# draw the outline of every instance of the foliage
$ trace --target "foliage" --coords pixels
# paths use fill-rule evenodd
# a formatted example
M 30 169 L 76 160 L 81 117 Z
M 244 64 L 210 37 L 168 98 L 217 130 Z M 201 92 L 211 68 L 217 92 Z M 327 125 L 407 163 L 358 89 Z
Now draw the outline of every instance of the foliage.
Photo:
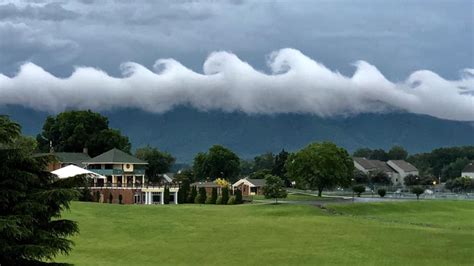
M 222 200 L 222 204 L 227 204 L 227 202 L 229 198 L 229 191 L 228 187 L 223 187 L 221 191 Z
M 250 174 L 249 178 L 252 179 L 264 179 L 266 175 L 271 174 L 272 172 L 271 170 L 267 169 L 261 169 L 263 170 L 259 170 Z
M 199 203 L 205 203 L 207 197 L 206 190 L 204 187 L 200 187 L 199 189 L 200 201 Z
M 447 180 L 455 178 L 461 177 L 463 168 L 472 161 L 465 157 L 462 158 L 457 158 L 455 161 L 448 164 L 444 166 L 441 170 L 441 177 L 443 180 Z
M 100 114 L 89 111 L 69 111 L 63 112 L 55 116 L 49 116 L 46 120 L 43 126 L 43 130 L 41 134 L 37 136 L 38 148 L 44 152 L 49 152 L 50 140 L 55 152 L 82 152 L 84 147 L 88 148 L 89 155 L 94 156 L 98 155 L 113 148 L 119 149 L 129 153 L 131 146 L 128 138 L 122 135 L 119 130 L 110 129 L 108 123 L 108 119 Z
M 372 184 L 383 185 L 389 185 L 391 184 L 391 180 L 388 175 L 385 172 L 379 171 L 376 172 L 369 175 L 369 180 Z
M 163 198 L 164 196 L 163 201 L 164 204 L 169 204 L 170 202 L 170 192 L 169 187 L 166 186 L 164 189 Z
M 435 181 L 437 180 L 433 177 L 429 176 L 427 176 L 407 175 L 404 179 L 404 183 L 406 186 L 421 185 L 432 185 L 434 180 Z
M 265 198 L 271 198 L 275 199 L 275 203 L 278 203 L 278 198 L 285 198 L 287 197 L 287 193 L 285 189 L 284 188 L 284 183 L 282 179 L 280 177 L 272 175 L 266 175 L 265 178 L 265 185 L 263 189 L 263 191 Z
M 386 195 L 386 189 L 383 189 L 381 188 L 377 190 L 378 195 L 382 198 Z
M 369 182 L 369 178 L 368 175 L 361 171 L 357 169 L 354 169 L 354 175 L 353 173 L 354 182 L 357 184 L 367 184 Z
M 474 179 L 473 179 L 469 177 L 459 177 L 457 178 L 448 180 L 445 185 L 446 188 L 454 192 L 470 190 L 474 190 Z
M 250 175 L 250 174 L 254 172 L 254 164 L 253 160 L 240 160 L 240 174 L 244 176 Z
M 236 204 L 236 200 L 235 196 L 231 196 L 228 201 L 227 204 L 228 205 L 235 205 Z
M 271 171 L 274 167 L 274 157 L 273 153 L 269 152 L 268 152 L 255 157 L 254 158 L 254 171 L 268 170 Z
M 215 187 L 213 187 L 211 193 L 210 202 L 212 204 L 216 204 L 216 202 L 218 195 L 217 188 Z
M 286 187 L 290 187 L 291 186 L 291 182 L 286 174 L 286 171 L 285 164 L 290 154 L 283 149 L 280 153 L 275 156 L 274 165 L 273 169 L 272 170 L 272 174 L 277 176 L 281 178 L 283 180 Z
M 207 197 L 205 201 L 205 204 L 214 204 L 216 203 L 212 201 L 212 197 Z
M 84 188 L 80 190 L 79 202 L 80 201 L 90 202 L 94 201 L 94 198 L 91 191 L 88 187 L 84 187 Z
M 412 186 L 411 192 L 416 195 L 418 201 L 420 195 L 424 193 L 424 189 L 422 187 L 418 186 L 414 186 L 413 188 Z
M 180 187 L 178 191 L 178 203 L 182 204 L 187 202 L 187 197 L 191 189 L 190 186 L 190 182 L 189 180 L 185 180 L 180 183 Z
M 95 201 L 98 202 L 100 201 L 101 194 L 100 191 L 96 191 L 95 194 Z
M 188 182 L 190 184 L 196 181 L 195 178 L 195 176 L 192 169 L 184 169 L 186 170 L 179 171 L 174 177 L 174 181 L 180 183 Z
M 242 191 L 240 189 L 236 189 L 234 193 L 235 193 L 235 203 L 238 204 L 242 204 L 243 202 Z
M 352 190 L 354 190 L 352 191 L 358 195 L 356 196 L 360 197 L 363 192 L 365 192 L 365 186 L 361 185 L 355 185 L 357 186 L 353 186 Z
M 406 159 L 408 156 L 408 152 L 401 146 L 394 146 L 389 150 L 388 155 L 388 159 L 391 160 L 406 160 Z
M 286 164 L 287 172 L 289 177 L 297 182 L 297 186 L 304 188 L 314 189 L 318 190 L 318 195 L 321 196 L 323 189 L 328 189 L 337 186 L 346 186 L 350 184 L 353 173 L 354 165 L 352 159 L 345 149 L 341 148 L 330 142 L 324 142 L 322 143 L 312 143 L 296 153 L 290 156 Z
M 190 203 L 194 203 L 195 201 L 195 199 L 197 195 L 197 190 L 196 186 L 192 186 L 191 191 L 188 196 L 187 202 Z
M 222 178 L 218 178 L 213 182 L 216 183 L 218 186 L 223 187 L 229 187 L 230 185 L 230 183 L 226 180 Z
M 201 180 L 208 178 L 212 180 L 220 177 L 231 181 L 232 182 L 236 181 L 240 171 L 240 159 L 235 153 L 228 149 L 222 146 L 218 145 L 213 145 L 207 153 L 198 153 L 194 159 L 193 168 L 194 172 L 196 176 L 196 179 Z
M 216 200 L 216 204 L 218 205 L 223 204 L 223 197 L 222 196 L 218 196 Z
M 156 148 L 149 146 L 145 146 L 147 147 L 140 148 L 136 150 L 135 155 L 138 158 L 148 162 L 148 165 L 146 165 L 146 176 L 150 182 L 159 182 L 161 179 L 160 174 L 169 172 L 170 168 L 175 161 L 175 158 L 170 154 L 166 152 L 161 152 Z
M 68 239 L 79 231 L 76 222 L 60 218 L 62 211 L 69 208 L 70 201 L 78 196 L 78 192 L 68 185 L 83 185 L 86 181 L 82 178 L 72 179 L 66 183 L 44 170 L 48 162 L 43 158 L 34 158 L 22 149 L 17 149 L 9 147 L 20 135 L 20 126 L 4 116 L 0 116 L 0 230 L 0 264 L 5 265 L 18 265 L 29 264 L 34 265 L 45 260 L 51 260 L 59 253 L 68 254 L 71 250 L 72 242 Z
M 122 204 L 123 197 L 122 194 L 119 194 L 118 198 L 119 202 L 119 204 Z
M 113 203 L 113 196 L 111 192 L 109 195 L 109 200 L 108 198 L 109 202 L 109 203 Z
M 205 203 L 205 198 L 202 197 L 201 194 L 200 194 L 196 195 L 196 196 L 194 200 L 195 205 L 196 204 L 200 204 Z

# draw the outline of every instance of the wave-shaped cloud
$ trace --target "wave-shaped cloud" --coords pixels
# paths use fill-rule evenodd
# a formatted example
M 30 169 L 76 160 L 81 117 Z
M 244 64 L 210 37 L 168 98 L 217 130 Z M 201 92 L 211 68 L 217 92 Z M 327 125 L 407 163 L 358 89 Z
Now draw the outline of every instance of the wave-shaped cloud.
M 122 77 L 113 77 L 98 69 L 87 67 L 77 67 L 71 76 L 66 78 L 58 78 L 31 62 L 22 65 L 17 75 L 11 78 L 0 74 L 0 105 L 19 105 L 45 111 L 59 111 L 69 108 L 88 108 L 96 110 L 106 110 L 116 108 L 137 108 L 152 112 L 165 112 L 177 106 L 186 105 L 202 110 L 240 111 L 251 114 L 295 113 L 308 113 L 325 117 L 329 116 L 398 111 L 405 111 L 420 114 L 425 114 L 444 119 L 474 121 L 474 69 L 465 69 L 459 80 L 447 80 L 428 70 L 415 71 L 403 82 L 395 83 L 388 80 L 380 73 L 376 67 L 364 61 L 355 62 L 356 70 L 351 78 L 329 69 L 295 49 L 286 48 L 272 53 L 268 58 L 268 64 L 271 74 L 266 74 L 257 70 L 230 52 L 213 52 L 204 63 L 202 74 L 192 71 L 173 59 L 161 59 L 156 62 L 152 71 L 137 63 L 129 62 L 121 65 Z

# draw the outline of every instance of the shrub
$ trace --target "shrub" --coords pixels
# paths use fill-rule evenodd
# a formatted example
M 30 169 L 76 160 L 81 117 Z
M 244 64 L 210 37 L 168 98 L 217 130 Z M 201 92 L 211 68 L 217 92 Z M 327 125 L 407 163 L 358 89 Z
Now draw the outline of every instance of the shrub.
M 353 192 L 357 194 L 357 195 L 359 198 L 364 191 L 365 191 L 365 187 L 362 185 L 357 185 L 352 188 Z
M 194 203 L 195 199 L 197 195 L 197 191 L 196 186 L 193 186 L 191 189 L 191 191 L 188 196 L 187 202 L 190 203 Z
M 231 196 L 228 201 L 227 204 L 230 205 L 235 205 L 236 204 L 236 200 L 235 196 Z
M 216 204 L 217 196 L 218 198 L 217 188 L 215 187 L 212 188 L 211 197 L 209 198 L 211 203 L 212 204 Z
M 215 204 L 215 202 L 212 202 L 212 197 L 207 197 L 205 201 L 205 204 Z
M 87 187 L 84 187 L 80 192 L 79 201 L 84 201 L 89 202 L 94 200 L 91 190 Z
M 377 194 L 378 192 L 378 194 L 382 199 L 386 194 L 386 190 L 384 189 L 378 189 Z
M 163 201 L 164 204 L 169 204 L 170 200 L 170 192 L 168 187 L 165 187 L 163 195 L 164 198 Z
M 243 202 L 242 195 L 242 191 L 240 189 L 236 189 L 238 190 L 235 190 L 235 203 L 238 204 L 242 204 Z
M 222 190 L 221 197 L 222 195 L 222 204 L 227 204 L 227 203 L 229 199 L 229 191 L 227 187 L 223 187 Z
M 101 194 L 100 191 L 96 191 L 95 195 L 95 199 L 97 202 L 101 202 L 100 201 Z
M 223 200 L 222 196 L 218 196 L 216 200 L 216 204 L 219 204 L 217 205 L 223 204 Z
M 205 203 L 206 201 L 207 196 L 206 191 L 207 190 L 203 187 L 201 187 L 200 189 L 199 187 L 200 202 L 198 203 Z
M 109 203 L 112 203 L 113 201 L 113 196 L 111 192 L 109 195 Z
M 123 197 L 122 194 L 119 194 L 118 198 L 119 202 L 119 204 L 122 204 Z
M 202 201 L 202 197 L 199 193 L 195 198 L 194 203 L 199 204 L 204 203 Z
M 424 193 L 424 189 L 422 187 L 416 186 L 412 188 L 411 191 L 413 193 L 416 195 L 418 201 L 420 195 Z

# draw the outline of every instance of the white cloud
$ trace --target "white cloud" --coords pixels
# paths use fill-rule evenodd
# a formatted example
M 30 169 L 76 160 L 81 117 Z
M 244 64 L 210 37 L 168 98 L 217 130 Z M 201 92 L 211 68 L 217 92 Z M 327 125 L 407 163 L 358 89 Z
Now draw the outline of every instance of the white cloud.
M 431 71 L 423 70 L 414 72 L 403 82 L 394 83 L 386 79 L 375 66 L 363 61 L 356 62 L 356 71 L 352 77 L 345 76 L 329 69 L 295 49 L 282 49 L 271 54 L 268 58 L 268 65 L 272 74 L 267 74 L 256 70 L 249 64 L 240 60 L 236 55 L 226 52 L 213 52 L 204 63 L 202 74 L 192 71 L 173 59 L 161 59 L 156 62 L 152 71 L 139 64 L 130 62 L 122 64 L 122 78 L 113 77 L 98 69 L 79 66 L 69 78 L 58 78 L 33 63 L 24 64 L 16 76 L 10 77 L 0 74 L 0 105 L 14 104 L 41 110 L 60 111 L 69 108 L 90 108 L 96 110 L 131 107 L 151 112 L 165 112 L 176 106 L 187 105 L 203 110 L 241 111 L 249 114 L 306 113 L 322 116 L 349 115 L 361 113 L 387 112 L 398 110 L 421 114 L 425 114 L 444 119 L 474 121 L 474 95 L 466 93 L 474 89 L 473 69 L 467 69 L 461 79 L 453 81 L 446 80 Z

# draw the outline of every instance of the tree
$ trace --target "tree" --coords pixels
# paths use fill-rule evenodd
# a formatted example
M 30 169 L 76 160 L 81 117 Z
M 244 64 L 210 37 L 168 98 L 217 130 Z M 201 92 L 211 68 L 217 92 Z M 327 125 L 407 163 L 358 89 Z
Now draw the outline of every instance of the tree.
M 265 176 L 265 186 L 263 190 L 265 198 L 271 198 L 275 199 L 275 203 L 278 203 L 278 198 L 285 198 L 287 197 L 287 193 L 285 189 L 284 188 L 284 183 L 282 179 L 280 177 L 269 174 Z
M 164 196 L 163 201 L 164 204 L 169 204 L 170 202 L 170 192 L 169 187 L 166 186 L 164 189 L 163 198 Z
M 408 156 L 408 152 L 401 146 L 394 146 L 389 150 L 388 155 L 388 159 L 391 160 L 406 160 L 406 159 Z
M 49 116 L 46 120 L 43 126 L 43 130 L 41 134 L 37 136 L 38 148 L 44 152 L 49 152 L 51 141 L 54 151 L 59 152 L 82 152 L 84 148 L 88 148 L 89 155 L 94 156 L 98 155 L 113 148 L 117 148 L 126 152 L 130 152 L 131 145 L 127 137 L 121 135 L 120 131 L 109 128 L 109 123 L 107 118 L 99 114 L 89 111 L 69 111 L 63 112 L 55 116 Z
M 222 200 L 222 204 L 227 204 L 229 197 L 229 192 L 228 187 L 223 187 L 221 191 Z
M 207 197 L 206 190 L 204 187 L 200 187 L 202 188 L 199 188 L 199 193 L 200 199 L 199 203 L 204 204 L 206 200 Z
M 388 161 L 389 159 L 389 155 L 382 149 L 374 149 L 369 157 L 369 159 L 373 160 Z
M 194 203 L 195 199 L 197 195 L 197 191 L 196 186 L 193 186 L 191 189 L 191 191 L 188 196 L 187 202 L 190 203 Z
M 178 203 L 180 203 L 180 204 L 188 202 L 187 199 L 189 193 L 191 189 L 190 190 L 190 185 L 189 181 L 185 181 L 180 184 L 180 187 L 178 191 Z
M 119 202 L 119 204 L 122 204 L 123 197 L 122 194 L 119 194 L 118 198 Z
M 365 193 L 365 187 L 361 185 L 357 185 L 353 187 L 353 192 L 357 194 L 357 195 L 359 198 L 364 191 Z
M 239 174 L 240 170 L 240 160 L 238 156 L 230 150 L 222 146 L 218 145 L 213 145 L 207 153 L 198 153 L 194 159 L 193 168 L 195 175 L 198 180 L 202 180 L 208 178 L 212 180 L 221 177 L 230 180 L 231 182 L 235 182 Z
M 272 172 L 271 170 L 267 169 L 261 169 L 263 170 L 259 170 L 250 174 L 249 178 L 252 179 L 264 179 L 266 175 L 271 174 Z
M 354 175 L 353 173 L 354 182 L 357 184 L 367 184 L 369 181 L 368 175 L 361 171 L 357 169 L 354 169 Z
M 245 176 L 249 175 L 254 172 L 254 164 L 253 160 L 240 160 L 240 174 Z
M 235 203 L 238 204 L 242 204 L 243 202 L 242 191 L 240 189 L 236 189 L 235 192 Z
M 353 157 L 370 158 L 372 153 L 372 150 L 368 148 L 359 148 L 353 153 Z
M 441 177 L 445 180 L 461 177 L 462 171 L 464 167 L 470 163 L 469 159 L 465 157 L 461 158 L 457 158 L 455 161 L 448 164 L 444 166 L 441 170 Z
M 159 182 L 161 179 L 160 174 L 167 173 L 172 165 L 175 161 L 175 158 L 170 154 L 166 152 L 162 152 L 155 148 L 148 146 L 144 147 L 136 150 L 135 155 L 138 158 L 148 162 L 148 164 L 146 167 L 145 173 L 149 181 L 154 182 Z
M 424 189 L 422 187 L 416 186 L 414 187 L 412 187 L 411 192 L 416 195 L 418 201 L 420 195 L 424 193 Z
M 79 231 L 76 222 L 60 218 L 62 210 L 69 209 L 70 201 L 79 195 L 70 185 L 84 184 L 84 178 L 72 179 L 66 182 L 45 171 L 47 160 L 43 158 L 34 158 L 23 150 L 9 146 L 20 136 L 21 129 L 19 125 L 4 116 L 0 116 L 0 227 L 0 261 L 2 265 L 23 265 L 28 264 L 33 265 L 38 264 L 45 260 L 51 260 L 59 253 L 67 254 L 71 251 L 72 241 L 68 239 Z
M 382 198 L 386 195 L 386 190 L 384 189 L 378 189 L 377 191 L 378 195 Z
M 391 181 L 389 177 L 386 173 L 381 171 L 378 171 L 369 175 L 369 180 L 372 184 L 381 185 L 390 185 L 391 183 Z
M 272 170 L 272 174 L 277 176 L 281 178 L 284 182 L 285 186 L 287 187 L 291 186 L 291 182 L 288 178 L 286 174 L 286 171 L 285 164 L 290 154 L 283 149 L 280 153 L 275 156 L 275 162 Z
M 111 192 L 109 195 L 109 202 L 110 204 L 113 203 L 113 196 Z
M 267 170 L 272 171 L 272 170 L 274 166 L 274 157 L 273 153 L 269 152 L 268 152 L 255 157 L 254 158 L 254 171 L 265 170 Z
M 217 188 L 215 187 L 213 187 L 211 192 L 210 203 L 212 204 L 216 204 L 216 202 L 218 195 Z
M 421 185 L 432 185 L 434 180 L 435 182 L 436 180 L 437 179 L 431 176 L 425 176 L 411 175 L 407 175 L 404 179 L 404 183 L 406 186 Z
M 296 153 L 290 156 L 286 164 L 287 174 L 292 180 L 296 180 L 299 187 L 318 190 L 318 195 L 321 196 L 324 189 L 332 188 L 336 186 L 349 186 L 353 173 L 354 165 L 352 159 L 345 149 L 341 148 L 330 142 L 324 142 L 322 143 L 312 143 Z
M 446 188 L 454 192 L 459 192 L 467 190 L 473 190 L 474 188 L 474 179 L 473 179 L 469 177 L 459 177 L 457 178 L 448 180 L 445 185 Z

